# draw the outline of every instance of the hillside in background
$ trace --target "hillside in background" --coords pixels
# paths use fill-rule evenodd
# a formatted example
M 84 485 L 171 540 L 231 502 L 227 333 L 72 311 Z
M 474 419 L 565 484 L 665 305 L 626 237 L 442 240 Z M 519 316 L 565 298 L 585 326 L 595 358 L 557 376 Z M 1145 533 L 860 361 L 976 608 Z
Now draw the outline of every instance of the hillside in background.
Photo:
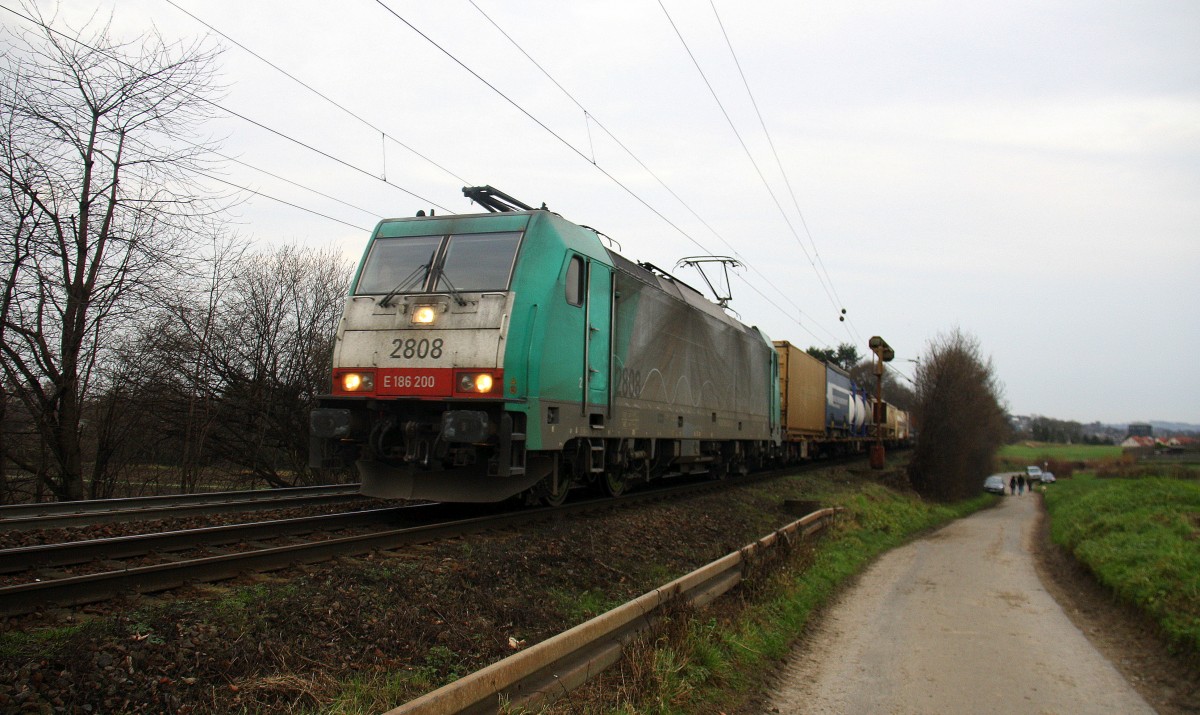
M 1102 423 L 1098 421 L 1085 424 L 1073 421 L 1066 421 L 1035 414 L 1031 415 L 1011 415 L 1009 421 L 1015 440 L 1030 439 L 1047 442 L 1110 444 L 1121 443 L 1130 432 L 1130 424 L 1151 425 L 1153 437 L 1164 437 L 1200 436 L 1200 424 L 1156 420 L 1121 423 Z
M 1151 421 L 1146 422 L 1153 427 L 1155 434 L 1166 432 L 1177 433 L 1200 433 L 1200 424 L 1193 424 L 1177 422 Z

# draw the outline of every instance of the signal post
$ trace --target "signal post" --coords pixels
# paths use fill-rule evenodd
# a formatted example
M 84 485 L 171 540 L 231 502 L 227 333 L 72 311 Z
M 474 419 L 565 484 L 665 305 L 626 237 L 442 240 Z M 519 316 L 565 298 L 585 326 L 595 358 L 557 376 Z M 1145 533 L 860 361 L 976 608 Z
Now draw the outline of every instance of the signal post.
M 883 442 L 883 429 L 887 419 L 886 406 L 882 399 L 882 378 L 885 362 L 889 362 L 894 359 L 894 350 L 879 336 L 872 336 L 869 341 L 869 347 L 875 356 L 874 365 L 874 372 L 877 378 L 877 398 L 874 408 L 874 417 L 876 436 L 876 444 L 870 448 L 869 461 L 872 469 L 883 469 L 885 465 L 885 450 Z

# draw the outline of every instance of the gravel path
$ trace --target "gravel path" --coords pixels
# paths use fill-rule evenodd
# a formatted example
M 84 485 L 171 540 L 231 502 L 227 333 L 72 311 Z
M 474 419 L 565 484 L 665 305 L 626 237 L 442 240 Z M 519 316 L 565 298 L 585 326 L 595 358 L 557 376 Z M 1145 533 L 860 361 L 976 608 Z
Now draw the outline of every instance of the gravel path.
M 806 646 L 785 668 L 783 685 L 766 708 L 772 713 L 1025 713 L 1048 715 L 1075 713 L 1149 714 L 1155 712 L 1073 624 L 1039 581 L 1030 551 L 1037 517 L 1037 496 L 1005 497 L 999 506 L 958 521 L 924 539 L 884 555 L 829 611 Z

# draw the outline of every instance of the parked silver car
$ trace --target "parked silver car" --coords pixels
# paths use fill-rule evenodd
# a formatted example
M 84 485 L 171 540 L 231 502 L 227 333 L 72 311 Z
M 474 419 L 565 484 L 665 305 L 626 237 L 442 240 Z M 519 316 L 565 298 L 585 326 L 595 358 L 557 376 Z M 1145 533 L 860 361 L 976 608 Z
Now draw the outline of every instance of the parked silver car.
M 1003 477 L 999 475 L 991 475 L 985 479 L 984 490 L 988 492 L 1003 495 L 1006 493 L 1006 484 Z

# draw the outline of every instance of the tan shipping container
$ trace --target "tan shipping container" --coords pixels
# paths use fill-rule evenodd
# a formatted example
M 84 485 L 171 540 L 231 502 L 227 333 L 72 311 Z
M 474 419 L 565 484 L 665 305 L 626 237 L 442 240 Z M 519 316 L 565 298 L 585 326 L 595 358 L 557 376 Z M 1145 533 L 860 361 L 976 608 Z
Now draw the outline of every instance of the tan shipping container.
M 826 368 L 823 362 L 786 341 L 773 341 L 774 345 L 779 356 L 781 409 L 781 422 L 785 441 L 792 441 L 817 436 L 823 436 L 825 431 L 826 383 Z
M 886 420 L 883 434 L 883 438 L 890 441 L 901 442 L 908 440 L 909 436 L 909 413 L 901 409 L 890 403 L 886 403 Z
M 887 403 L 886 414 L 886 421 L 883 436 L 884 440 L 898 440 L 900 412 L 894 405 Z

